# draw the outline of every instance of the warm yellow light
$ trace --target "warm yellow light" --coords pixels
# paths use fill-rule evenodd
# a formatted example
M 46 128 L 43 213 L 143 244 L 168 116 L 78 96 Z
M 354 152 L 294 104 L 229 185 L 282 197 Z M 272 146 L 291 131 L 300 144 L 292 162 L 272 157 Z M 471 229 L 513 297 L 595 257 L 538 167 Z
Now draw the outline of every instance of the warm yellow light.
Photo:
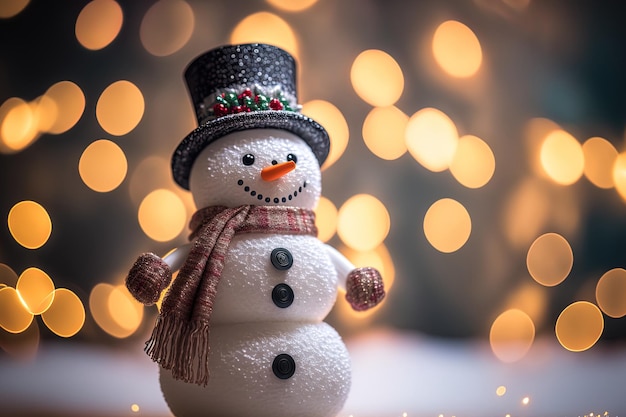
M 390 228 L 390 218 L 387 210 L 383 203 L 376 198 L 368 194 L 358 194 L 347 200 L 340 208 L 338 214 L 337 234 L 344 243 L 351 248 L 356 250 L 365 251 L 372 250 L 381 244 L 387 236 Z
M 481 139 L 472 135 L 467 135 L 459 138 L 458 145 L 450 166 L 450 171 L 456 180 L 461 184 L 469 188 L 479 188 L 487 184 L 494 174 L 495 168 L 495 157 L 489 145 Z
M 33 314 L 28 311 L 26 307 L 20 299 L 19 295 L 15 288 L 9 287 L 0 287 L 0 327 L 10 333 L 20 333 L 27 329 L 33 320 Z
M 121 327 L 133 333 L 137 330 L 143 318 L 143 313 L 144 309 L 142 304 L 136 301 L 129 292 L 125 285 L 118 285 L 113 288 L 108 297 L 108 307 L 110 317 Z
M 113 297 L 113 304 L 117 297 L 123 294 L 112 285 L 104 283 L 99 283 L 91 290 L 89 298 L 89 309 L 97 325 L 103 330 L 110 335 L 117 338 L 125 338 L 131 335 L 136 331 L 136 327 L 127 325 L 124 326 L 111 315 L 111 296 L 115 290 L 118 295 Z M 125 324 L 126 320 L 122 317 L 120 321 Z
M 410 117 L 406 129 L 405 137 L 408 151 L 416 161 L 426 168 L 434 172 L 439 172 L 449 168 L 455 154 L 458 142 L 458 135 L 456 127 L 452 121 L 446 114 L 439 110 L 434 108 L 425 108 L 417 112 Z
M 576 352 L 584 351 L 590 348 L 599 340 L 604 328 L 604 321 L 602 313 L 598 307 L 591 303 L 586 301 L 579 301 L 571 304 L 562 311 L 557 320 L 555 328 L 556 337 L 560 343 L 565 349 Z
M 522 404 L 524 405 L 528 405 L 530 402 L 530 398 L 528 397 L 524 397 L 522 400 Z
M 186 224 L 186 210 L 184 205 L 180 198 L 172 191 L 165 189 L 157 189 L 146 196 L 139 206 L 138 215 L 139 224 L 146 235 L 157 241 L 168 241 L 173 239 L 179 235 L 183 230 Z
M 32 102 L 30 104 L 37 127 L 37 131 L 44 133 L 49 132 L 57 121 L 60 110 L 55 100 L 48 95 L 44 94 Z
M 60 288 L 55 290 L 54 299 L 52 304 L 41 316 L 45 324 L 51 331 L 59 336 L 68 338 L 78 333 L 84 324 L 85 318 L 85 310 L 81 301 L 77 295 L 69 289 Z
M 13 97 L 5 101 L 0 109 L 0 150 L 5 153 L 11 153 L 23 150 L 36 140 L 39 132 L 36 116 L 31 105 L 20 98 Z
M 361 52 L 354 61 L 351 68 L 350 77 L 353 88 L 360 98 L 372 106 L 385 107 L 395 104 L 402 94 L 404 87 L 404 77 L 401 69 L 393 57 L 383 51 L 371 49 Z
M 92 0 L 81 10 L 76 21 L 75 30 L 76 37 L 80 44 L 86 48 L 92 50 L 98 50 L 107 46 L 116 38 L 120 31 L 123 21 L 123 13 L 121 8 L 117 2 L 113 0 Z
M 0 262 L 0 288 L 4 286 L 8 286 L 15 287 L 17 284 L 18 276 L 16 272 L 9 266 Z
M 137 404 L 132 404 L 131 407 L 131 411 L 136 413 L 139 412 L 140 408 Z
M 125 178 L 127 171 L 127 161 L 124 153 L 118 145 L 111 141 L 105 139 L 101 139 L 93 142 L 84 150 L 80 158 L 78 167 L 80 176 L 84 183 L 93 190 L 99 192 L 108 192 L 118 187 Z
M 140 28 L 140 38 L 143 45 L 146 50 L 153 55 L 158 56 L 168 56 L 182 49 L 190 40 L 194 30 L 195 22 L 195 18 L 193 9 L 186 1 L 180 0 L 159 0 L 149 8 L 142 20 Z
M 318 238 L 323 242 L 327 242 L 335 235 L 337 228 L 337 220 L 338 212 L 336 207 L 332 201 L 322 196 L 319 200 L 318 204 L 315 210 L 316 218 L 316 225 L 318 229 Z
M 534 282 L 524 280 L 521 284 L 510 293 L 505 304 L 506 308 L 516 308 L 523 311 L 539 326 L 544 321 L 548 304 L 548 298 L 544 287 L 538 285 Z
M 79 86 L 70 81 L 61 81 L 51 86 L 45 93 L 43 97 L 50 99 L 56 104 L 56 117 L 54 121 L 46 131 L 47 133 L 56 134 L 60 134 L 65 132 L 72 128 L 80 119 L 83 114 L 85 107 L 85 97 Z
M 535 327 L 533 322 L 529 316 L 523 311 L 516 309 L 511 309 L 504 312 L 498 316 L 491 326 L 489 338 L 492 351 L 501 361 L 508 363 L 515 362 L 523 358 L 527 353 L 532 345 L 535 335 Z
M 542 145 L 548 135 L 554 131 L 561 130 L 560 126 L 552 120 L 545 118 L 532 118 L 525 124 L 524 131 L 524 136 L 526 144 L 527 154 L 528 161 L 534 174 L 540 177 L 546 177 L 546 174 L 541 164 L 540 154 Z
M 387 107 L 376 107 L 371 110 L 364 121 L 362 131 L 364 142 L 370 151 L 381 159 L 388 160 L 393 160 L 397 159 L 406 153 L 407 149 L 405 139 L 405 132 L 409 117 L 395 106 Z
M 45 208 L 39 204 L 33 201 L 23 201 L 14 205 L 9 212 L 8 217 L 8 227 L 11 234 L 16 241 L 25 248 L 32 249 L 37 249 L 44 245 L 48 240 L 51 234 L 52 228 L 51 220 Z
M 110 134 L 118 136 L 125 135 L 134 129 L 143 117 L 145 104 L 143 96 L 139 88 L 129 81 L 121 80 L 110 84 L 102 93 L 97 101 L 96 110 L 96 116 L 98 121 L 103 129 Z
M 608 316 L 614 318 L 620 318 L 626 316 L 626 270 L 622 268 L 614 268 L 602 275 L 596 286 L 596 298 L 599 308 Z
M 454 77 L 461 78 L 465 78 L 473 76 L 481 66 L 482 60 L 482 51 L 480 43 L 478 39 L 472 30 L 461 22 L 450 20 L 439 25 L 434 34 L 432 44 L 432 50 L 436 61 L 443 71 Z
M 349 138 L 349 127 L 341 111 L 331 103 L 323 100 L 313 100 L 304 104 L 302 108 L 302 113 L 307 116 L 315 120 L 323 126 L 327 131 L 331 142 L 330 152 L 322 167 L 322 171 L 326 169 L 336 162 L 343 154 L 348 144 Z
M 612 172 L 613 176 L 613 181 L 616 189 L 623 200 L 626 200 L 626 151 L 618 155 L 614 163 Z
M 30 0 L 6 0 L 4 1 L 0 1 L 0 18 L 10 18 L 18 14 L 29 4 Z
M 618 154 L 617 150 L 610 142 L 603 138 L 597 137 L 593 137 L 588 139 L 583 143 L 582 148 L 584 156 L 584 174 L 590 182 L 600 188 L 607 189 L 614 187 L 613 174 L 613 167 Z
M 317 2 L 317 0 L 267 0 L 267 3 L 281 10 L 292 12 L 300 12 L 305 10 L 309 8 Z
M 506 387 L 504 386 L 498 386 L 496 390 L 496 394 L 497 396 L 501 396 L 505 395 L 506 391 Z
M 33 267 L 25 270 L 20 276 L 16 285 L 16 289 L 22 301 L 30 312 L 34 315 L 42 314 L 50 307 L 53 301 L 55 288 L 52 280 L 43 270 Z
M 268 12 L 260 12 L 249 15 L 239 22 L 231 32 L 230 39 L 230 44 L 260 43 L 264 43 L 277 46 L 288 52 L 297 59 L 298 55 L 298 42 L 294 33 L 290 25 L 278 16 Z
M 543 285 L 551 287 L 560 284 L 569 274 L 573 265 L 573 252 L 567 240 L 559 234 L 553 233 L 547 233 L 537 238 L 529 248 L 526 261 L 528 270 L 534 280 Z
M 426 213 L 423 224 L 424 233 L 429 243 L 436 249 L 445 253 L 451 253 L 461 248 L 468 241 L 471 231 L 471 219 L 469 214 L 463 205 L 457 201 L 449 198 L 444 198 L 433 203 Z
M 582 147 L 578 141 L 568 133 L 561 129 L 550 132 L 541 145 L 540 158 L 542 166 L 547 175 L 555 182 L 562 185 L 569 185 L 574 183 L 582 176 L 584 169 L 584 156 Z

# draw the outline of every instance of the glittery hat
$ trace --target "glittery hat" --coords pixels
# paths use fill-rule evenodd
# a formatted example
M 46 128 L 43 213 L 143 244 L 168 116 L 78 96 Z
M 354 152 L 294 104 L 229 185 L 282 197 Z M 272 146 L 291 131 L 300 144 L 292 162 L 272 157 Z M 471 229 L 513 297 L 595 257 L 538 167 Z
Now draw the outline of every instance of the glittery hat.
M 191 168 L 196 158 L 204 147 L 230 133 L 246 129 L 269 128 L 287 130 L 299 136 L 310 146 L 321 165 L 328 155 L 330 144 L 327 132 L 320 124 L 299 112 L 301 106 L 297 103 L 296 84 L 296 64 L 294 58 L 285 51 L 275 46 L 263 44 L 246 44 L 222 46 L 204 53 L 191 62 L 185 72 L 185 78 L 190 95 L 193 102 L 199 126 L 181 141 L 174 153 L 172 159 L 172 170 L 175 181 L 183 188 L 189 189 L 189 177 Z

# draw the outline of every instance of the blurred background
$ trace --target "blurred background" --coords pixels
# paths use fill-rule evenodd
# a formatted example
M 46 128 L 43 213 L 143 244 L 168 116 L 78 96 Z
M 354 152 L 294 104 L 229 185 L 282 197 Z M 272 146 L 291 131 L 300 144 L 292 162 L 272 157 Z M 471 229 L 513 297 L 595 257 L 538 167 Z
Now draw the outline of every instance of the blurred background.
M 36 362 L 48 345 L 71 353 L 77 348 L 113 356 L 141 350 L 158 311 L 135 303 L 122 284 L 126 273 L 140 252 L 152 251 L 162 255 L 186 242 L 188 220 L 195 210 L 190 194 L 174 184 L 168 162 L 175 147 L 197 124 L 182 74 L 189 61 L 207 50 L 228 43 L 265 42 L 283 47 L 297 58 L 299 98 L 303 111 L 326 127 L 331 137 L 331 153 L 323 168 L 323 196 L 316 211 L 320 238 L 343 252 L 355 264 L 379 267 L 389 289 L 386 301 L 372 311 L 356 314 L 340 298 L 328 321 L 349 341 L 392 334 L 411 335 L 442 344 L 476 343 L 495 365 L 518 366 L 548 343 L 557 352 L 577 360 L 623 351 L 626 329 L 626 99 L 623 2 L 510 0 L 386 1 L 279 0 L 227 2 L 191 0 L 126 1 L 102 0 L 65 2 L 0 0 L 0 257 L 0 359 L 7 364 Z

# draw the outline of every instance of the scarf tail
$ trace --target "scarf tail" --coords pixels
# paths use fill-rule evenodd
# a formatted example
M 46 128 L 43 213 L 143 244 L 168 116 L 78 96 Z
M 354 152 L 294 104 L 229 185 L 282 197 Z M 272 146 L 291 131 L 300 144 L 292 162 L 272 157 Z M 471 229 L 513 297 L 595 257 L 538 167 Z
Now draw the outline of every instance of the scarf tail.
M 150 338 L 146 343 L 144 350 L 152 360 L 165 369 L 171 371 L 173 378 L 189 383 L 194 383 L 206 387 L 209 377 L 208 357 L 209 353 L 209 322 L 195 321 L 190 322 L 171 314 L 165 316 L 159 315 Z

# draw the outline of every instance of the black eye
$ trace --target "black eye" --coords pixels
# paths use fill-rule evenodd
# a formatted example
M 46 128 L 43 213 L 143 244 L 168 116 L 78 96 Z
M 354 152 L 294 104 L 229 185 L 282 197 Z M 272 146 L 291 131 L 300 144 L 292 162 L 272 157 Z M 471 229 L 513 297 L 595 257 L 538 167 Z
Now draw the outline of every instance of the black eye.
M 292 162 L 297 163 L 297 158 L 295 154 L 290 154 L 292 153 L 288 154 L 286 159 L 288 160 L 286 161 L 294 161 Z
M 253 154 L 246 154 L 242 157 L 242 161 L 244 165 L 248 166 L 253 164 L 255 160 L 255 158 Z

